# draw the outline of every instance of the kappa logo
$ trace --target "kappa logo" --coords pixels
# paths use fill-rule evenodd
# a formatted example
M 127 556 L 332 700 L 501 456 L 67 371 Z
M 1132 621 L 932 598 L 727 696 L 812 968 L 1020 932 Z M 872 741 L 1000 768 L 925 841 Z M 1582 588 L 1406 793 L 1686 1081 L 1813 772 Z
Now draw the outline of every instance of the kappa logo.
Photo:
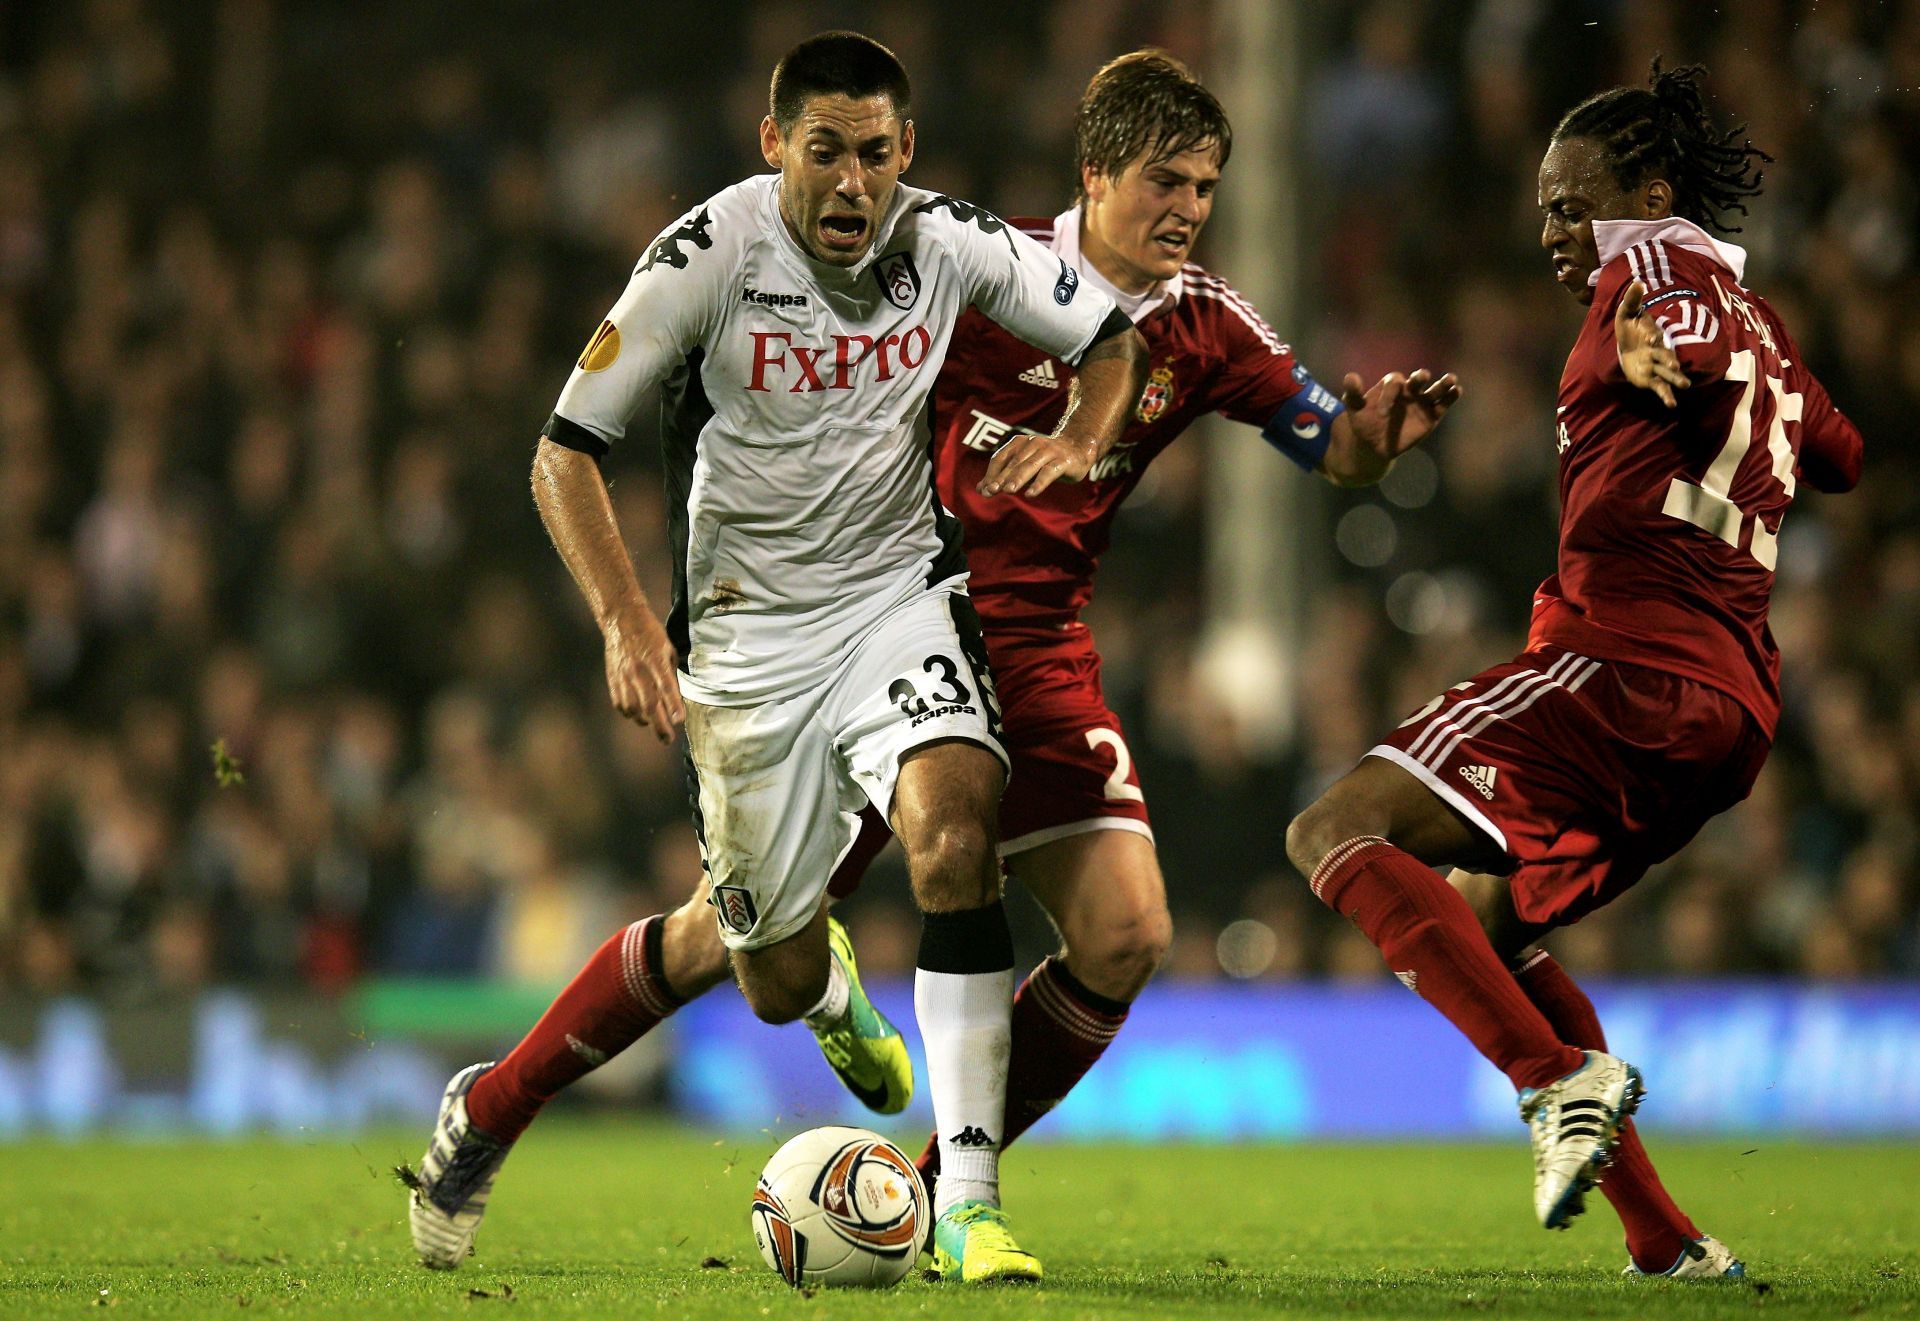
M 749 286 L 743 288 L 741 301 L 745 303 L 778 308 L 791 307 L 805 307 L 808 303 L 808 296 L 803 294 L 761 291 Z
M 947 1140 L 953 1145 L 959 1147 L 986 1147 L 994 1145 L 993 1141 L 979 1126 L 963 1126 L 961 1132 Z
M 737 934 L 744 935 L 751 933 L 757 920 L 757 910 L 750 892 L 743 887 L 731 885 L 717 885 L 712 887 L 710 901 L 715 907 L 721 922 Z
M 874 267 L 874 274 L 882 293 L 892 305 L 902 310 L 909 310 L 914 306 L 921 292 L 922 283 L 910 251 L 904 250 L 879 260 Z
M 1051 359 L 1042 362 L 1019 374 L 1017 379 L 1023 383 L 1050 390 L 1058 388 L 1059 381 Z
M 1460 767 L 1459 773 L 1486 801 L 1494 798 L 1497 775 L 1497 768 L 1489 766 L 1468 764 Z
M 691 256 L 680 247 L 683 241 L 691 242 L 697 249 L 706 250 L 714 245 L 710 234 L 711 218 L 708 210 L 703 207 L 696 215 L 674 230 L 662 236 L 649 250 L 637 273 L 644 273 L 658 263 L 663 263 L 676 269 L 685 269 Z

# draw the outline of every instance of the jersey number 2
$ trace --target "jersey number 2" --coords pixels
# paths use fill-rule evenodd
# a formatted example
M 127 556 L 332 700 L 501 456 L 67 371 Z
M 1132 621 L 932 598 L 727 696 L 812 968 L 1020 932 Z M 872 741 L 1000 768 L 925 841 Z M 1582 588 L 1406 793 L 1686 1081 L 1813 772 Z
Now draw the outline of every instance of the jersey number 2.
M 1085 738 L 1090 749 L 1111 748 L 1116 760 L 1115 770 L 1106 778 L 1104 789 L 1105 797 L 1110 800 L 1144 802 L 1142 790 L 1126 782 L 1132 767 L 1130 753 L 1119 733 L 1109 727 L 1086 731 Z
M 1736 549 L 1740 548 L 1742 527 L 1748 516 L 1729 496 L 1732 484 L 1752 445 L 1756 388 L 1759 381 L 1755 356 L 1751 349 L 1732 351 L 1725 378 L 1745 384 L 1725 443 L 1698 485 L 1675 477 L 1669 486 L 1662 512 L 1705 530 Z M 1770 374 L 1763 378 L 1775 404 L 1766 439 L 1773 476 L 1780 481 L 1789 501 L 1797 488 L 1794 473 L 1795 456 L 1785 428 L 1802 417 L 1803 395 L 1786 391 L 1780 377 Z M 1749 552 L 1770 573 L 1776 567 L 1778 529 L 1770 531 L 1755 513 Z

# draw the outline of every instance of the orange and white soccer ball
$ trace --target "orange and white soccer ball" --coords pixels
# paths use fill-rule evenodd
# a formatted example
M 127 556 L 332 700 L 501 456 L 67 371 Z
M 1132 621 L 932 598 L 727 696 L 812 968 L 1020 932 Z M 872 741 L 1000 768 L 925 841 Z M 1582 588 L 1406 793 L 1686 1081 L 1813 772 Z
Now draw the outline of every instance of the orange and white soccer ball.
M 822 1127 L 797 1135 L 782 1146 L 767 1163 L 754 1193 L 750 1222 L 764 1260 L 792 1286 L 890 1287 L 904 1278 L 918 1257 L 932 1215 L 927 1193 L 912 1161 L 898 1148 L 872 1131 L 850 1127 Z

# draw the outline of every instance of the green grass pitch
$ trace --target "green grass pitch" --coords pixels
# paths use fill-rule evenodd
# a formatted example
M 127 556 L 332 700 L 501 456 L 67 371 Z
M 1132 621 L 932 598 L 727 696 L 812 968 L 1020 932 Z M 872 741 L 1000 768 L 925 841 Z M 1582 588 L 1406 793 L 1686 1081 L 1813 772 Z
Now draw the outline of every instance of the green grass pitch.
M 504 1169 L 475 1259 L 453 1274 L 413 1266 L 393 1163 L 416 1159 L 425 1131 L 322 1141 L 32 1143 L 0 1147 L 0 1316 L 37 1316 L 110 1307 L 122 1315 L 219 1316 L 269 1311 L 356 1317 L 590 1315 L 705 1317 L 1059 1316 L 1591 1317 L 1920 1315 L 1920 1149 L 1913 1145 L 1655 1144 L 1669 1182 L 1700 1222 L 1749 1259 L 1755 1278 L 1743 1286 L 1623 1281 L 1619 1226 L 1600 1198 L 1568 1234 L 1547 1234 L 1532 1224 L 1525 1134 L 1506 1145 L 1094 1147 L 1022 1146 L 1009 1155 L 1004 1180 L 1022 1237 L 1049 1269 L 1044 1286 L 980 1290 L 910 1279 L 890 1293 L 793 1293 L 762 1266 L 748 1228 L 748 1195 L 772 1138 L 737 1140 L 637 1122 L 551 1121 L 534 1129 Z

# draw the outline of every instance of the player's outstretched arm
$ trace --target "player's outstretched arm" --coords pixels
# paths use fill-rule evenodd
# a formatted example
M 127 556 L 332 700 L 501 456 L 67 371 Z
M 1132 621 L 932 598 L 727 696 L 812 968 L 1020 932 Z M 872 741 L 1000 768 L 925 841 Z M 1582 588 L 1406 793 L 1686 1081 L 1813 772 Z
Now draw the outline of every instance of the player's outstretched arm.
M 1121 436 L 1128 415 L 1144 386 L 1149 354 L 1143 338 L 1130 325 L 1123 331 L 1100 340 L 1086 353 L 1071 384 L 1067 408 L 1055 433 L 1049 436 L 1015 433 L 996 451 L 977 489 L 984 495 L 1038 495 L 1056 481 L 1080 482 Z
M 1652 390 L 1668 408 L 1678 407 L 1675 390 L 1690 388 L 1691 381 L 1678 354 L 1667 342 L 1661 323 L 1644 309 L 1645 287 L 1639 280 L 1628 284 L 1616 309 L 1614 323 L 1617 353 L 1622 371 L 1627 381 L 1637 388 Z
M 638 582 L 614 516 L 606 486 L 593 457 L 557 444 L 542 436 L 535 455 L 532 480 L 535 501 L 546 529 L 586 600 L 603 634 L 607 682 L 612 703 L 623 715 L 651 728 L 662 742 L 670 741 L 684 714 L 678 688 L 673 647 Z
M 1456 378 L 1451 372 L 1436 378 L 1424 368 L 1408 374 L 1390 373 L 1369 389 L 1363 390 L 1360 376 L 1349 372 L 1344 379 L 1341 401 L 1345 409 L 1332 420 L 1330 441 L 1320 469 L 1336 486 L 1351 487 L 1371 485 L 1382 479 L 1397 458 L 1432 432 L 1462 393 Z

